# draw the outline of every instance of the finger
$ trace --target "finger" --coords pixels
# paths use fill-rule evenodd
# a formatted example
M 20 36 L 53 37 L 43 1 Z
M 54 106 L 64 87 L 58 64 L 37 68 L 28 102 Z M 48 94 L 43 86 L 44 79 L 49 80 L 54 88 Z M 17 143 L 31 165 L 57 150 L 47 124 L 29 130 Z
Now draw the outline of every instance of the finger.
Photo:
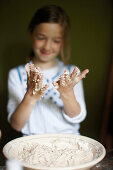
M 75 67 L 73 71 L 70 76 L 71 80 L 74 80 L 76 76 L 78 76 L 80 73 L 80 69 L 79 71 L 78 67 Z
M 36 81 L 38 77 L 39 80 L 39 75 L 41 74 L 40 71 L 39 67 L 34 67 L 34 80 Z
M 30 64 L 30 79 L 32 80 L 34 77 L 34 64 Z
M 67 85 L 71 80 L 69 75 L 69 71 L 67 70 L 65 70 L 64 75 L 65 81 Z
M 69 70 L 66 69 L 64 72 L 65 75 L 69 75 Z
M 28 62 L 25 66 L 25 69 L 27 73 L 27 76 L 31 75 L 30 74 L 29 64 Z
M 32 81 L 36 82 L 38 78 L 39 79 L 40 78 L 39 74 L 40 76 L 40 71 L 39 67 L 35 67 L 34 64 L 30 64 L 30 77 L 31 81 Z
M 75 81 L 76 83 L 80 81 L 82 79 L 86 77 L 86 74 L 90 71 L 87 69 L 83 71 L 82 72 L 79 76 L 77 76 L 75 77 Z
M 27 73 L 27 89 L 30 83 L 30 77 L 29 79 L 30 75 L 30 71 L 29 64 L 28 62 L 25 66 L 25 69 Z
M 33 75 L 34 77 L 33 78 L 36 82 L 37 78 L 39 78 L 40 72 L 40 71 L 39 67 L 35 67 L 34 65 L 33 71 Z
M 36 92 L 40 90 L 42 88 L 43 78 L 43 77 L 39 80 L 38 78 L 35 82 L 33 79 L 34 84 L 33 88 Z
M 39 67 L 35 67 L 34 65 L 33 72 L 33 77 L 34 81 L 36 81 L 39 73 Z
M 45 86 L 40 89 L 40 96 L 43 97 L 46 91 L 49 86 L 47 83 Z
M 40 73 L 40 77 L 38 74 L 37 83 L 38 83 L 40 88 L 42 87 L 43 83 L 43 75 L 44 74 Z
M 57 89 L 59 88 L 59 84 L 55 81 L 52 83 L 56 90 Z
M 87 74 L 89 71 L 89 69 L 85 69 L 81 74 L 82 78 L 85 78 Z
M 42 74 L 39 67 L 35 67 L 34 69 L 34 73 L 35 71 L 37 81 L 41 79 L 42 75 Z
M 27 82 L 28 86 L 32 85 L 31 86 L 33 89 L 33 84 L 32 79 L 33 75 L 31 70 L 33 70 L 33 66 L 35 65 L 27 63 L 25 66 L 25 68 L 27 72 L 27 78 L 28 78 Z
M 65 79 L 64 75 L 61 75 L 59 79 L 59 82 L 60 86 L 65 87 L 66 85 Z
M 77 66 L 76 69 L 76 76 L 80 75 L 80 70 Z
M 40 72 L 40 68 L 36 66 L 35 69 L 34 67 L 35 72 Z
M 37 72 L 33 72 L 33 81 L 37 82 L 36 81 L 38 76 L 38 73 Z

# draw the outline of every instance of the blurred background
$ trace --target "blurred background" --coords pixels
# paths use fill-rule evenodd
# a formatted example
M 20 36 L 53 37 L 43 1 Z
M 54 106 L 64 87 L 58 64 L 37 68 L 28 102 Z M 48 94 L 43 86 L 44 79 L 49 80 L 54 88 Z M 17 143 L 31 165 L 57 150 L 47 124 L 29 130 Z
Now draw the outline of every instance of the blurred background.
M 113 95 L 111 95 L 113 91 L 108 89 L 112 89 L 112 85 L 111 81 L 112 77 L 111 71 L 113 67 L 112 63 L 113 49 L 113 4 L 112 0 L 15 0 L 0 0 L 0 128 L 2 131 L 2 146 L 10 140 L 16 137 L 22 135 L 13 131 L 7 122 L 7 112 L 6 108 L 8 96 L 7 93 L 7 84 L 8 72 L 11 68 L 16 66 L 20 64 L 26 64 L 26 58 L 29 54 L 31 46 L 29 34 L 27 28 L 30 21 L 35 11 L 42 6 L 48 4 L 55 4 L 60 5 L 63 9 L 67 11 L 71 21 L 71 55 L 70 64 L 74 64 L 78 66 L 81 70 L 87 68 L 91 71 L 88 74 L 86 79 L 84 79 L 84 89 L 87 108 L 87 116 L 85 121 L 81 125 L 81 134 L 95 139 L 99 141 L 101 140 L 102 128 L 106 126 L 106 122 L 104 119 L 108 120 L 111 110 L 111 99 Z M 108 109 L 106 112 L 106 104 L 108 101 Z M 108 95 L 108 90 L 109 92 L 110 95 Z M 105 114 L 107 116 L 105 119 Z

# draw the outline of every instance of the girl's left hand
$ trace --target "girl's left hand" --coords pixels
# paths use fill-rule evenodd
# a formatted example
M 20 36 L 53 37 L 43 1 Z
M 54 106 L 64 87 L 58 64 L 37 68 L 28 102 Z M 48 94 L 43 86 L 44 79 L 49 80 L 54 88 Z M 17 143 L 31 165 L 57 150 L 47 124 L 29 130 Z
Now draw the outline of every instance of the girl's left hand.
M 76 84 L 81 80 L 86 77 L 86 75 L 89 71 L 90 70 L 86 69 L 80 73 L 80 70 L 76 67 L 75 67 L 72 73 L 70 74 L 72 75 L 69 75 L 69 71 L 67 70 L 65 70 L 64 74 L 61 75 L 58 81 L 55 82 L 54 80 L 53 85 L 60 93 L 60 94 L 65 93 L 68 91 L 68 92 L 73 89 Z

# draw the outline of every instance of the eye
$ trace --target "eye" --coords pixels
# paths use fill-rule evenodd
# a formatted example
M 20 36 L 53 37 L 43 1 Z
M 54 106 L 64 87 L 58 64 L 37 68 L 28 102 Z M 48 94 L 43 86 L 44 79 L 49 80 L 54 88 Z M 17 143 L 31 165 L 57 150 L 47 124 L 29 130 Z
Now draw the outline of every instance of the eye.
M 44 40 L 46 38 L 44 36 L 40 35 L 38 35 L 37 38 L 39 40 Z
M 58 39 L 54 40 L 55 43 L 61 43 L 61 40 L 60 39 L 56 40 Z

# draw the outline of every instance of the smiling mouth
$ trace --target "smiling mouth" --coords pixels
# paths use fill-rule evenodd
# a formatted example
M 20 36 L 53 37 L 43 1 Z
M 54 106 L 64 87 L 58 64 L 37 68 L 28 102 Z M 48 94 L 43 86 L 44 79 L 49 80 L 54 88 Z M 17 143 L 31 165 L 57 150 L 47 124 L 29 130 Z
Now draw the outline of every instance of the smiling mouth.
M 51 53 L 44 52 L 40 52 L 44 55 L 50 55 Z

